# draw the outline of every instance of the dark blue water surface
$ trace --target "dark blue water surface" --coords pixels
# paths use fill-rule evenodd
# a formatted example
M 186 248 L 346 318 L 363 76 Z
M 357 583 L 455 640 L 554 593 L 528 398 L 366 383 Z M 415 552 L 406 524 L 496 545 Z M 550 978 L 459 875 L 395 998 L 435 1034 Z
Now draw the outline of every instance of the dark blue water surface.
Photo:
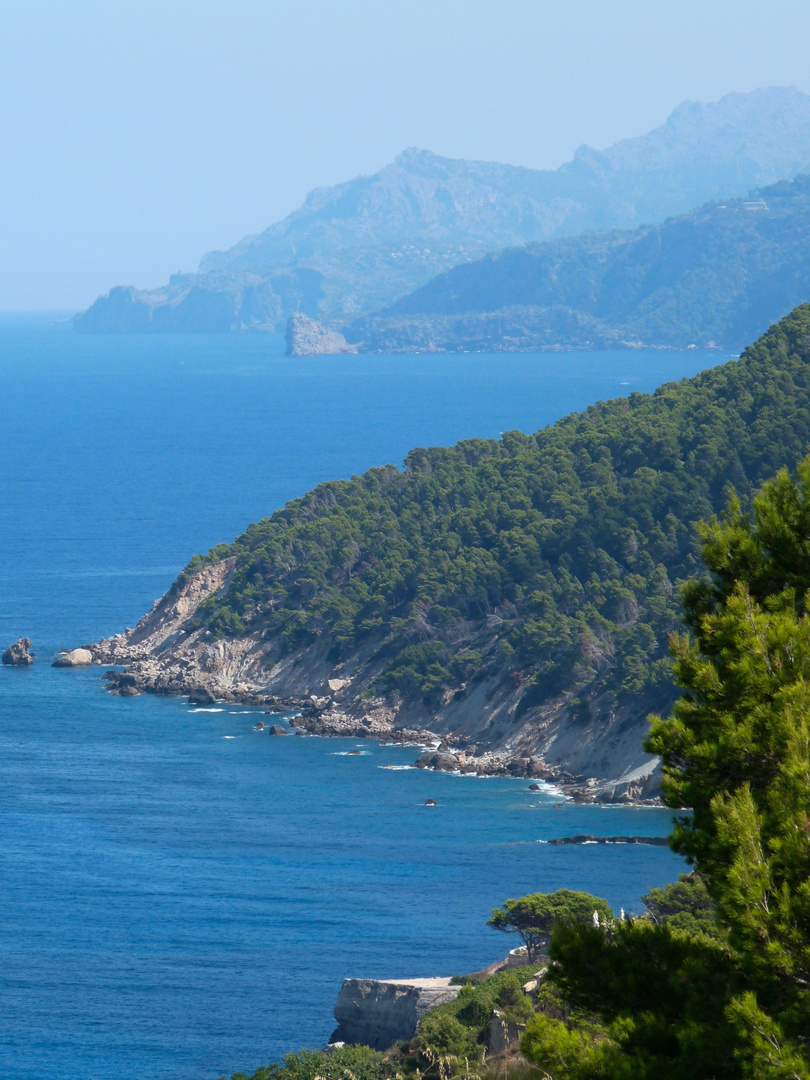
M 280 339 L 263 336 L 82 337 L 42 316 L 0 318 L 0 648 L 26 634 L 40 656 L 31 670 L 0 669 L 0 846 L 2 882 L 0 933 L 0 1075 L 25 1080 L 53 1075 L 63 1080 L 202 1080 L 254 1068 L 301 1046 L 322 1044 L 332 1031 L 331 1009 L 343 976 L 394 977 L 448 974 L 481 968 L 514 944 L 485 927 L 490 910 L 508 896 L 566 886 L 591 890 L 632 911 L 647 887 L 673 879 L 680 864 L 666 849 L 624 846 L 550 847 L 537 841 L 570 832 L 666 834 L 666 811 L 559 806 L 552 792 L 529 792 L 527 782 L 434 775 L 407 768 L 415 752 L 406 748 L 256 733 L 249 709 L 198 710 L 179 700 L 113 698 L 102 691 L 99 669 L 52 670 L 51 653 L 132 626 L 192 554 L 225 540 L 321 480 L 349 476 L 376 464 L 399 463 L 410 448 L 516 429 L 531 431 L 595 400 L 652 388 L 723 360 L 717 353 L 636 351 L 584 354 L 283 358 Z

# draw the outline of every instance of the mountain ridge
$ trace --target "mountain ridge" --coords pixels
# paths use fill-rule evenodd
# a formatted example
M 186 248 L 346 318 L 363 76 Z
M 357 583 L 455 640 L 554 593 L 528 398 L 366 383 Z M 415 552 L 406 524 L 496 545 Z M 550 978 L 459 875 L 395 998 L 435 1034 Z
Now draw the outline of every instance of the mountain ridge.
M 630 347 L 686 348 L 690 345 L 738 349 L 810 295 L 810 176 L 801 176 L 752 192 L 748 198 L 714 202 L 655 226 L 643 226 L 633 231 L 591 234 L 501 251 L 444 273 L 381 312 L 360 318 L 341 328 L 346 340 L 366 352 L 543 350 Z
M 572 161 L 551 172 L 486 162 L 465 162 L 410 148 L 377 173 L 311 192 L 302 207 L 263 231 L 244 238 L 226 252 L 211 252 L 202 259 L 199 273 L 175 275 L 167 285 L 151 291 L 120 285 L 76 317 L 75 327 L 86 332 L 210 331 L 279 330 L 296 310 L 313 318 L 340 319 L 384 308 L 445 270 L 492 250 L 592 230 L 626 228 L 687 210 L 714 197 L 743 195 L 751 188 L 790 176 L 810 163 L 810 97 L 793 88 L 767 88 L 744 94 L 731 94 L 712 104 L 684 104 L 651 133 L 622 141 L 602 151 L 580 146 Z

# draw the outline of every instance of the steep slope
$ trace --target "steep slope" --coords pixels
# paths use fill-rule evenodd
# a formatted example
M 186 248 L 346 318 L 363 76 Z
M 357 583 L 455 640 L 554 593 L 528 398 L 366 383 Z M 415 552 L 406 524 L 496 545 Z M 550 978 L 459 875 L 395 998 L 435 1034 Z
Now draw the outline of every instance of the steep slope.
M 344 330 L 347 339 L 367 351 L 595 348 L 632 344 L 683 348 L 691 344 L 738 348 L 810 295 L 810 177 L 801 176 L 754 192 L 749 198 L 709 204 L 658 226 L 644 226 L 632 232 L 591 235 L 508 250 L 445 273 L 377 315 L 359 319 Z
M 746 350 L 741 359 L 656 391 L 591 407 L 531 436 L 509 431 L 500 441 L 470 440 L 448 449 L 416 449 L 408 455 L 403 472 L 386 465 L 349 481 L 326 483 L 191 563 L 136 630 L 91 647 L 97 661 L 131 664 L 112 684 L 125 692 L 201 693 L 300 708 L 302 726 L 316 732 L 379 734 L 408 739 L 426 728 L 465 753 L 467 759 L 439 757 L 438 764 L 583 781 L 590 776 L 629 784 L 653 767 L 641 748 L 649 710 L 666 707 L 673 697 L 666 654 L 667 635 L 679 625 L 678 583 L 700 571 L 694 523 L 722 508 L 731 484 L 744 498 L 767 477 L 804 456 L 810 444 L 810 305 L 803 305 Z
M 451 160 L 412 148 L 374 175 L 310 193 L 300 209 L 258 235 L 246 237 L 227 252 L 212 252 L 201 261 L 199 274 L 176 275 L 164 288 L 146 292 L 129 287 L 114 289 L 75 320 L 78 329 L 86 331 L 230 330 L 279 329 L 292 311 L 331 319 L 381 308 L 453 266 L 498 248 L 598 229 L 627 228 L 685 211 L 711 198 L 744 194 L 752 187 L 791 177 L 810 162 L 810 97 L 795 89 L 773 88 L 729 95 L 715 104 L 686 103 L 678 107 L 663 125 L 646 136 L 625 140 L 602 152 L 581 146 L 572 161 L 555 171 L 539 171 L 492 163 Z

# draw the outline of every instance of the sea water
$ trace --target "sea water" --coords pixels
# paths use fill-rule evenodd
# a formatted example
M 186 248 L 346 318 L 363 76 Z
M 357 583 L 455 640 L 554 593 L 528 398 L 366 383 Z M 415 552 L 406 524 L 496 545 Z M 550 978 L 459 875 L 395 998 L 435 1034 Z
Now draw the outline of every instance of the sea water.
M 0 1025 L 0 1074 L 22 1080 L 57 1074 L 61 1080 L 204 1080 L 278 1060 L 285 1051 L 324 1044 L 332 1029 L 331 1009 L 343 976 L 408 977 L 461 973 L 483 967 L 516 943 L 485 926 L 491 910 L 509 896 L 564 887 L 586 889 L 635 911 L 646 888 L 673 879 L 682 867 L 668 849 L 645 846 L 553 846 L 540 841 L 576 833 L 665 835 L 671 816 L 664 810 L 563 806 L 553 791 L 530 792 L 527 781 L 448 776 L 412 769 L 417 750 L 362 741 L 270 736 L 254 729 L 258 710 L 193 708 L 180 699 L 114 698 L 103 691 L 99 669 L 51 669 L 52 653 L 132 626 L 192 555 L 232 536 L 322 480 L 350 476 L 376 464 L 400 463 L 409 449 L 519 429 L 529 432 L 590 403 L 693 374 L 727 357 L 701 351 L 284 358 L 280 338 L 268 336 L 79 336 L 65 323 L 41 317 L 0 317 L 0 648 L 23 635 L 32 638 L 38 661 L 28 670 L 0 668 Z

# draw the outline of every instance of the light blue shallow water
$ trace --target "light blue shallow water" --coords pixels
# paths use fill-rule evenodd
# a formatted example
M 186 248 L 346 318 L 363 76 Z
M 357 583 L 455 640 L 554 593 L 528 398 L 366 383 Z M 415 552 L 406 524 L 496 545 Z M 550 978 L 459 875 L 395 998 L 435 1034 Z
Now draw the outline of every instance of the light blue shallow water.
M 663 811 L 558 807 L 553 796 L 530 792 L 525 781 L 449 777 L 405 769 L 415 754 L 406 748 L 255 733 L 250 710 L 195 711 L 179 700 L 112 698 L 101 689 L 99 668 L 65 672 L 49 667 L 50 653 L 131 626 L 192 554 L 231 536 L 316 483 L 401 459 L 410 448 L 518 428 L 529 431 L 600 398 L 649 389 L 723 359 L 699 352 L 284 359 L 278 339 L 262 337 L 81 337 L 43 318 L 0 318 L 0 646 L 27 634 L 41 657 L 30 670 L 0 669 L 0 841 L 3 907 L 0 922 L 0 1074 L 21 1080 L 53 1074 L 64 1080 L 204 1080 L 278 1059 L 285 1050 L 322 1043 L 331 1032 L 331 1008 L 343 975 L 387 977 L 447 974 L 482 967 L 514 944 L 484 926 L 489 912 L 506 897 L 537 889 L 586 888 L 632 910 L 647 887 L 675 877 L 680 865 L 666 849 L 635 847 L 548 847 L 536 841 L 573 832 L 665 834 L 669 815 Z

